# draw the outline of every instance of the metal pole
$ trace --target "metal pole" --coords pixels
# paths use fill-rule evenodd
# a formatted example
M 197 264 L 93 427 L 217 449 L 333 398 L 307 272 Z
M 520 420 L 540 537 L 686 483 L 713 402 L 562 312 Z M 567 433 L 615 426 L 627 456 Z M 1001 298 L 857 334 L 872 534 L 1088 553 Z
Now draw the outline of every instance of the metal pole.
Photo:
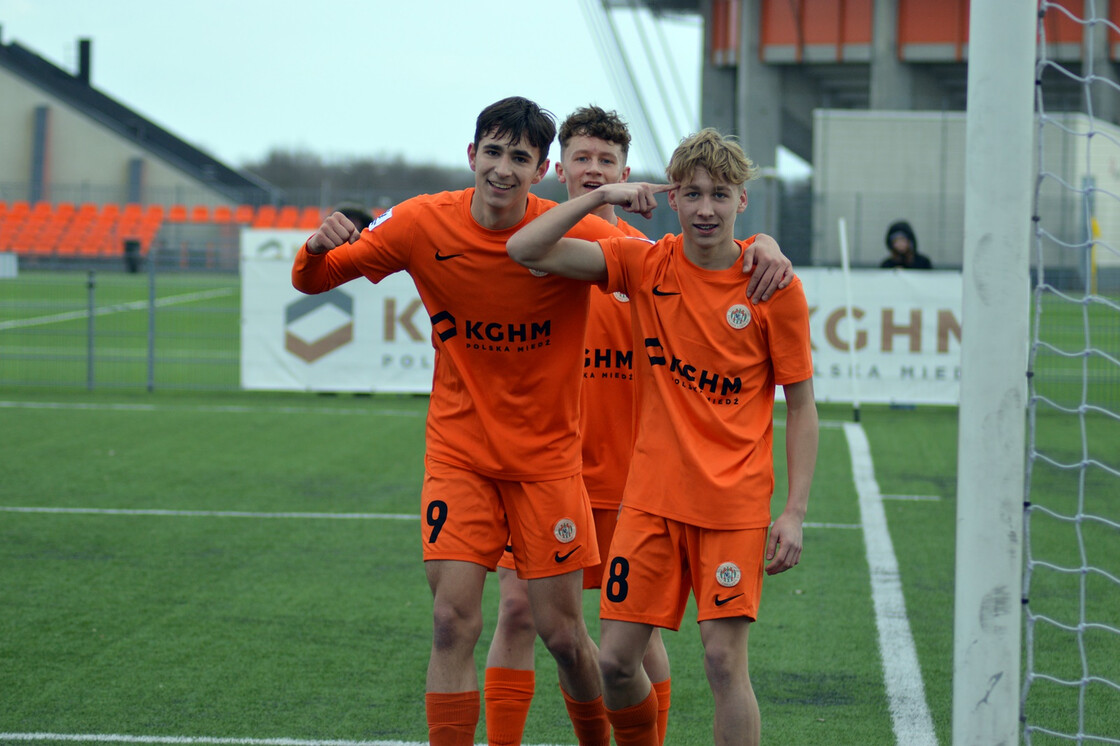
M 87 276 L 87 390 L 93 391 L 94 385 L 95 339 L 94 340 L 95 327 L 94 323 L 95 313 L 95 270 L 89 270 Z
M 149 300 L 148 313 L 147 367 L 147 392 L 153 392 L 155 387 L 155 350 L 156 328 L 156 277 L 155 258 L 156 250 L 154 242 L 149 250 L 148 267 Z

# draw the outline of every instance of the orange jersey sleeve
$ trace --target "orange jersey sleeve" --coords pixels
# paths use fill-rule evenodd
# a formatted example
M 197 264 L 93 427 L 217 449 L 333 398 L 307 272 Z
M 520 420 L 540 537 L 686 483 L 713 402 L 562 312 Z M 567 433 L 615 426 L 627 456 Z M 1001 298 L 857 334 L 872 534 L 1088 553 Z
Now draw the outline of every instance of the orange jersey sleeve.
M 774 480 L 772 460 L 772 419 L 775 383 L 792 383 L 812 377 L 807 304 L 799 278 L 764 303 L 753 305 L 745 293 L 749 277 L 738 264 L 718 271 L 700 269 L 685 258 L 680 236 L 667 236 L 653 246 L 630 239 L 613 238 L 601 241 L 608 268 L 607 290 L 623 292 L 629 297 L 635 325 L 634 338 L 641 341 L 634 351 L 636 424 L 635 447 L 624 493 L 624 504 L 672 519 L 707 528 L 754 528 L 768 526 Z
M 362 275 L 374 283 L 395 271 L 409 272 L 430 318 L 436 357 L 427 424 L 427 456 L 500 479 L 523 481 L 558 479 L 580 471 L 578 425 L 580 378 L 589 284 L 549 275 L 539 276 L 508 258 L 504 243 L 523 225 L 554 204 L 530 194 L 523 222 L 502 231 L 485 230 L 469 213 L 473 189 L 408 199 L 379 216 L 357 241 L 316 257 L 301 249 L 293 267 L 293 284 L 305 292 L 321 292 Z M 618 233 L 605 221 L 590 217 L 575 227 L 570 236 L 593 239 Z
M 621 293 L 605 293 L 592 288 L 585 344 L 580 416 L 583 462 L 583 477 L 593 506 L 602 509 L 617 509 L 621 501 L 633 445 L 633 338 L 628 297 Z M 619 219 L 615 226 L 627 236 L 645 238 L 640 231 Z

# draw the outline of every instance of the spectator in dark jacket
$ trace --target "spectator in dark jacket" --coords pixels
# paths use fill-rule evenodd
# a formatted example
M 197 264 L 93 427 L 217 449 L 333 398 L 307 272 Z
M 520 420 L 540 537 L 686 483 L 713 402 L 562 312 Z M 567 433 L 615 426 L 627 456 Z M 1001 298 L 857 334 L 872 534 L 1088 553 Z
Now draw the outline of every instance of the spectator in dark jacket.
M 881 268 L 932 269 L 932 263 L 928 257 L 917 252 L 918 245 L 916 236 L 910 224 L 906 221 L 900 220 L 891 224 L 886 233 L 885 242 L 890 254 L 881 264 Z

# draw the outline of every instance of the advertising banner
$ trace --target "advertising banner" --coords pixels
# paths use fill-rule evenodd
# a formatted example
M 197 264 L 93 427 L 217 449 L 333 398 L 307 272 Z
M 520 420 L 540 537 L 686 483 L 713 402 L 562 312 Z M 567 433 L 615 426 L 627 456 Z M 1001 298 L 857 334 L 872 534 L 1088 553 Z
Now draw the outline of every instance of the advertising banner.
M 320 295 L 304 295 L 291 287 L 291 261 L 307 236 L 306 231 L 242 230 L 242 315 L 241 384 L 244 389 L 352 392 L 430 392 L 434 359 L 429 318 L 407 273 L 398 273 L 375 285 L 360 279 Z M 848 287 L 840 269 L 810 268 L 798 270 L 809 302 L 816 399 L 823 402 L 957 404 L 959 399 L 961 312 L 961 273 L 949 271 L 855 270 L 849 277 L 854 325 L 849 325 L 847 309 Z
M 847 302 L 848 294 L 843 273 L 838 269 L 817 268 L 799 270 L 810 308 L 810 327 L 814 359 L 814 388 L 817 400 L 836 402 L 958 404 L 959 398 L 962 277 L 957 271 L 853 270 L 850 274 L 850 292 L 854 330 L 848 321 Z
M 304 295 L 291 286 L 292 259 L 309 234 L 305 231 L 243 229 L 241 243 L 242 318 L 241 351 L 241 385 L 244 389 L 337 392 L 430 392 L 434 354 L 430 341 L 431 325 L 409 275 L 400 272 L 375 285 L 361 278 L 321 295 Z

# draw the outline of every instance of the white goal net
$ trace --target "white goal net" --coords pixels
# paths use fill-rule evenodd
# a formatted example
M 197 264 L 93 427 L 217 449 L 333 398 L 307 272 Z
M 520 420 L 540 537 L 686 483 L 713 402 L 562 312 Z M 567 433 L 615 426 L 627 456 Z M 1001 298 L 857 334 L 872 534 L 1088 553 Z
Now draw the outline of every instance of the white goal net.
M 1026 744 L 1120 743 L 1120 126 L 1120 89 L 1116 73 L 1120 58 L 1120 3 L 1095 0 L 1042 2 L 1039 7 L 1036 73 L 1036 180 L 1033 198 L 1032 285 L 1023 557 L 1023 670 L 1020 706 L 1022 737 Z

